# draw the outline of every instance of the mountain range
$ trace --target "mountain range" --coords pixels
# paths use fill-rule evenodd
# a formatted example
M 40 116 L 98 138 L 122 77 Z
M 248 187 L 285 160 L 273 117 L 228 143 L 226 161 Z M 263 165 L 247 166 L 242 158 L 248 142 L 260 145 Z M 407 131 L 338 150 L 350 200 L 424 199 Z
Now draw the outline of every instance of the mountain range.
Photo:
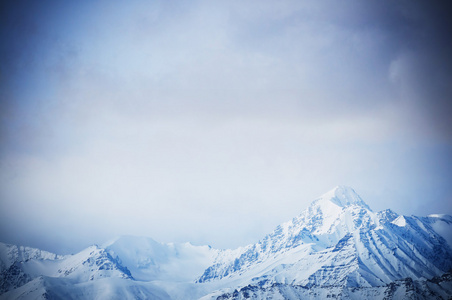
M 414 299 L 452 299 L 452 217 L 448 215 L 431 215 L 424 217 L 398 215 L 389 209 L 375 213 L 351 187 L 339 186 L 312 202 L 308 208 L 291 220 L 276 227 L 275 230 L 256 243 L 236 249 L 214 249 L 209 246 L 196 246 L 189 243 L 160 243 L 146 237 L 123 236 L 101 245 L 94 245 L 74 255 L 59 255 L 33 248 L 0 243 L 0 299 L 223 299 Z

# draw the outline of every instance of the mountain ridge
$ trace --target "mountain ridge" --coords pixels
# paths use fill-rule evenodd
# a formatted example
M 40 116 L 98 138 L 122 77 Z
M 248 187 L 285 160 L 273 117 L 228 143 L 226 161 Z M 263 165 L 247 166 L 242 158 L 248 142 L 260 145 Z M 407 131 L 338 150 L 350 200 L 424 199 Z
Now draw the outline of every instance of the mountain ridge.
M 368 298 L 371 294 L 378 298 L 392 299 L 404 293 L 406 298 L 413 293 L 413 288 L 419 290 L 419 295 L 429 294 L 452 297 L 452 281 L 448 272 L 452 269 L 452 216 L 438 214 L 425 217 L 401 216 L 389 209 L 374 212 L 351 187 L 338 186 L 313 201 L 308 207 L 297 216 L 277 227 L 258 242 L 235 249 L 215 249 L 209 246 L 195 246 L 189 243 L 161 243 L 146 237 L 121 236 L 99 246 L 91 246 L 73 255 L 62 256 L 30 247 L 21 247 L 0 243 L 0 299 L 60 298 L 75 299 L 109 299 L 113 298 L 130 299 L 241 299 L 253 296 L 257 299 L 268 297 L 291 299 L 302 297 L 321 298 L 328 295 L 341 295 L 345 299 L 359 295 Z

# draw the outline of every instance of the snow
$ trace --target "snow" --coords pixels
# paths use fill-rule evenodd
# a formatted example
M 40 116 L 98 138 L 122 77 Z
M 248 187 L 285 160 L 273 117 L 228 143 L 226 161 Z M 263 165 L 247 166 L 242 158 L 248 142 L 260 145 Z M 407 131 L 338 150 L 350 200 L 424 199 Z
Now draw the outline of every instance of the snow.
M 219 251 L 207 246 L 195 246 L 188 243 L 179 244 L 173 243 L 165 244 L 157 242 L 150 238 L 144 237 L 122 236 L 104 246 L 107 252 L 113 257 L 119 257 L 122 265 L 128 268 L 131 272 L 136 280 L 146 281 L 157 280 L 170 280 L 178 282 L 190 282 L 195 280 L 207 267 L 213 263 L 214 258 L 218 255 Z
M 370 209 L 361 198 L 351 187 L 343 186 L 336 186 L 335 188 L 321 196 L 321 199 L 324 200 L 330 201 L 334 203 L 340 207 L 346 207 L 352 205 L 357 205 L 362 206 L 368 209 Z
M 35 300 L 42 299 L 46 299 L 45 294 L 46 290 L 43 284 L 43 279 L 44 278 L 40 277 L 33 280 L 18 288 L 8 292 L 0 295 L 0 299 L 37 299 Z
M 101 300 L 118 299 L 153 299 L 157 300 L 170 299 L 170 297 L 163 289 L 152 283 L 146 283 L 120 279 L 116 278 L 106 278 L 79 283 L 75 283 L 65 280 L 56 280 L 53 278 L 40 277 L 16 289 L 1 295 L 0 299 L 79 299 L 97 299 Z
M 146 237 L 120 236 L 100 246 L 92 246 L 74 255 L 60 256 L 37 249 L 0 244 L 1 291 L 0 299 L 43 299 L 48 298 L 91 299 L 215 299 L 220 296 L 230 299 L 244 299 L 251 295 L 257 299 L 293 299 L 306 298 L 321 299 L 341 296 L 352 299 L 412 298 L 412 284 L 417 284 L 418 291 L 452 296 L 452 286 L 449 279 L 425 284 L 425 279 L 440 275 L 452 268 L 452 217 L 445 215 L 431 215 L 427 217 L 399 216 L 390 210 L 374 213 L 352 188 L 339 186 L 316 200 L 298 216 L 282 224 L 257 243 L 231 250 L 219 250 L 206 246 L 196 246 L 189 243 L 161 243 Z M 403 278 L 410 278 L 420 283 L 409 283 Z
M 50 260 L 61 259 L 65 257 L 63 256 L 52 253 L 38 249 L 29 247 L 19 246 L 6 244 L 0 242 L 0 271 L 8 268 L 15 262 L 27 261 L 31 259 Z
M 445 239 L 448 245 L 452 248 L 452 220 L 451 216 L 443 215 L 429 215 L 429 217 L 434 218 L 436 219 L 430 224 L 433 229 L 441 236 Z
M 406 220 L 404 216 L 400 216 L 396 218 L 392 223 L 393 224 L 398 225 L 396 226 L 402 227 L 406 226 Z

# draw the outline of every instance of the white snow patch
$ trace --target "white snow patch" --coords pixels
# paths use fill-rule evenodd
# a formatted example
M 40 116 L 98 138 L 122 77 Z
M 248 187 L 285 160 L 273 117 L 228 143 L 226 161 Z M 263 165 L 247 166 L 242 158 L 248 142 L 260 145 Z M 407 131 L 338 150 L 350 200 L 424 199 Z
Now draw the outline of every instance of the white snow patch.
M 400 216 L 398 217 L 393 221 L 391 223 L 400 227 L 405 227 L 407 223 L 406 224 L 406 220 L 404 216 Z

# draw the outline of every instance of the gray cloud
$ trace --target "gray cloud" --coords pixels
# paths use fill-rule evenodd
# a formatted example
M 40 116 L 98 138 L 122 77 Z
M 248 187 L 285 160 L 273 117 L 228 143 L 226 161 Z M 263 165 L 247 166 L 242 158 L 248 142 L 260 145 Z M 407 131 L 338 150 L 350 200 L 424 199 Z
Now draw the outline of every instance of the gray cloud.
M 331 2 L 268 1 L 250 2 L 135 2 L 125 5 L 108 2 L 81 2 L 66 4 L 50 1 L 37 5 L 25 1 L 6 4 L 3 9 L 1 32 L 2 39 L 0 67 L 1 81 L 0 239 L 65 251 L 74 251 L 87 244 L 122 234 L 148 235 L 163 241 L 193 241 L 200 244 L 211 242 L 218 247 L 232 247 L 252 242 L 305 207 L 309 201 L 337 184 L 352 184 L 375 209 L 393 208 L 400 213 L 450 212 L 450 114 L 450 42 L 445 37 L 451 27 L 441 4 L 427 6 L 420 2 L 359 1 Z

